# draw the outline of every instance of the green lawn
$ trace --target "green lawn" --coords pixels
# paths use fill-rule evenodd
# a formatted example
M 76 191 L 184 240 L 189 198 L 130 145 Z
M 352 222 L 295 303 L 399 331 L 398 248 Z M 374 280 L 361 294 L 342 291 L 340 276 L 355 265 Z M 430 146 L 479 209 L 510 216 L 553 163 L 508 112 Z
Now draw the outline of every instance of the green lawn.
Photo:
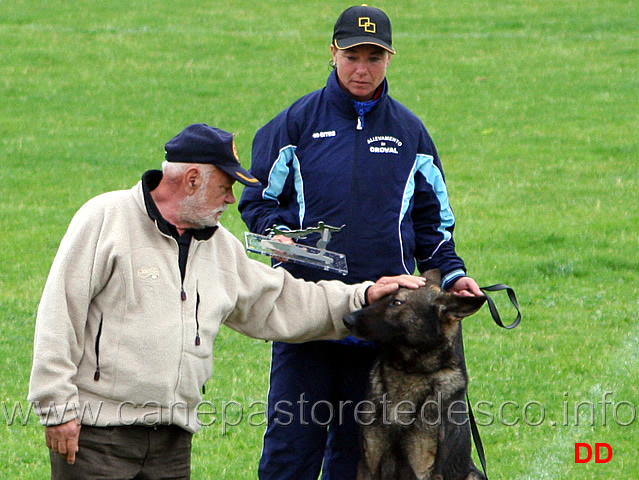
M 505 281 L 516 289 L 525 319 L 513 332 L 496 328 L 486 309 L 465 321 L 466 354 L 471 376 L 470 398 L 478 413 L 491 479 L 514 480 L 564 479 L 638 479 L 639 401 L 639 139 L 639 3 L 629 0 L 578 2 L 541 0 L 429 2 L 384 0 L 377 4 L 391 16 L 397 53 L 389 70 L 390 93 L 421 117 L 438 145 L 458 223 L 455 241 L 472 274 L 482 285 Z M 106 190 L 130 188 L 144 170 L 161 165 L 164 143 L 189 123 L 204 122 L 235 132 L 241 159 L 248 168 L 252 137 L 256 129 L 298 97 L 323 85 L 328 72 L 330 38 L 335 18 L 350 4 L 334 1 L 226 1 L 215 2 L 0 0 L 0 256 L 0 358 L 1 366 L 0 478 L 47 479 L 48 455 L 42 431 L 35 418 L 25 419 L 35 310 L 55 251 L 73 213 L 88 199 Z M 255 479 L 264 424 L 263 405 L 268 385 L 270 345 L 223 330 L 216 344 L 215 375 L 205 395 L 217 412 L 194 440 L 193 479 Z M 614 453 L 610 463 L 575 464 L 575 443 L 609 443 Z M 235 208 L 228 211 L 222 222 L 239 237 L 245 228 Z M 506 317 L 513 314 L 502 295 L 494 295 Z

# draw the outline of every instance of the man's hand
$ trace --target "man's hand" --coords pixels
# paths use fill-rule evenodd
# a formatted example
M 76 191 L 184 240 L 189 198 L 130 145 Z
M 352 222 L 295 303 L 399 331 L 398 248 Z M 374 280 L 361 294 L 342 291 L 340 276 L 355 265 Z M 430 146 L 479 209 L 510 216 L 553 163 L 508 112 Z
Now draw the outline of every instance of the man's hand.
M 463 296 L 483 296 L 483 294 L 475 280 L 470 277 L 460 277 L 449 289 L 449 291 L 458 295 Z
M 422 286 L 426 285 L 426 281 L 423 277 L 410 275 L 404 275 L 381 277 L 375 284 L 368 288 L 366 294 L 368 303 L 371 304 L 383 297 L 396 291 L 400 286 L 408 288 L 416 289 Z
M 79 449 L 79 437 L 81 426 L 75 419 L 63 424 L 54 426 L 47 426 L 45 431 L 46 443 L 49 448 L 54 452 L 66 456 L 67 463 L 72 464 L 75 462 L 75 457 L 76 453 Z

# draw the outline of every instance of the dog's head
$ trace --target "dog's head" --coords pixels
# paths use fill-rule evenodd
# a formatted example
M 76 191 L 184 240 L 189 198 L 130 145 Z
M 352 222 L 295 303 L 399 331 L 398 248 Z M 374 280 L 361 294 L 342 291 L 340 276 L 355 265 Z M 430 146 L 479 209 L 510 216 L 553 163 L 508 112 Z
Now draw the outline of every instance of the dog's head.
M 360 338 L 373 341 L 381 345 L 388 344 L 410 345 L 422 349 L 440 344 L 442 335 L 447 336 L 452 335 L 450 326 L 478 311 L 485 301 L 485 297 L 465 297 L 442 291 L 437 285 L 429 282 L 426 286 L 416 289 L 401 288 L 393 294 L 386 296 L 369 306 L 354 312 L 344 318 L 344 323 L 351 333 Z

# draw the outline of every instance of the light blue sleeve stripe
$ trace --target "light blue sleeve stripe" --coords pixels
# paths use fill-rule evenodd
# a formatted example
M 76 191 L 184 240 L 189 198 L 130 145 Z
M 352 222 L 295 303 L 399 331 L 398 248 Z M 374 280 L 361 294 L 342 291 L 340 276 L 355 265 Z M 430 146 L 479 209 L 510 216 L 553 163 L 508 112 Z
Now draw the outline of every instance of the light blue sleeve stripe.
M 284 185 L 289 173 L 289 166 L 290 161 L 295 154 L 295 147 L 291 146 L 287 146 L 280 150 L 278 157 L 272 166 L 268 178 L 268 183 L 262 194 L 263 199 L 278 201 L 278 197 L 282 193 Z
M 460 269 L 455 269 L 457 270 L 452 271 L 441 280 L 441 287 L 442 289 L 446 289 L 451 286 L 454 282 L 453 281 L 466 275 L 464 271 Z
M 417 154 L 416 161 L 411 176 L 405 190 L 401 218 L 403 219 L 406 214 L 415 190 L 415 172 L 421 173 L 432 187 L 435 194 L 440 205 L 440 223 L 437 229 L 443 236 L 443 242 L 450 240 L 451 235 L 447 228 L 453 226 L 455 222 L 454 216 L 448 200 L 448 192 L 441 171 L 435 166 L 433 157 L 429 155 Z
M 294 187 L 296 191 L 296 196 L 299 208 L 299 214 L 300 226 L 302 226 L 305 213 L 304 188 L 299 161 L 296 155 L 296 147 L 292 145 L 288 145 L 280 150 L 278 158 L 274 163 L 269 173 L 268 183 L 262 194 L 263 198 L 269 200 L 273 200 L 279 203 L 278 198 L 283 191 L 286 180 L 290 173 L 290 168 L 293 168 Z
M 415 172 L 417 165 L 417 161 L 416 161 L 411 171 L 409 176 L 408 181 L 405 187 L 404 192 L 402 203 L 402 206 L 399 225 L 401 225 L 405 216 L 407 212 L 412 198 L 413 198 L 415 189 Z

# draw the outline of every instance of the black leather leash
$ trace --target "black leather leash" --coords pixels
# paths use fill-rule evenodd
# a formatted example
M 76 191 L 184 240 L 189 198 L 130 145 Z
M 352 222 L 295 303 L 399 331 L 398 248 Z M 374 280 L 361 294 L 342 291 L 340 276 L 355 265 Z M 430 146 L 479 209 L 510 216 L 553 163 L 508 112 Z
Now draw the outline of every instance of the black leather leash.
M 480 287 L 480 290 L 485 294 L 490 311 L 492 317 L 496 324 L 501 327 L 507 329 L 513 329 L 521 322 L 521 314 L 520 309 L 514 290 L 507 285 L 500 283 L 485 287 Z M 485 292 L 491 292 L 502 291 L 502 289 L 506 291 L 511 302 L 517 311 L 516 319 L 509 325 L 504 325 L 494 302 L 490 296 Z
M 492 317 L 494 321 L 499 327 L 507 329 L 512 329 L 519 325 L 521 318 L 520 308 L 514 290 L 507 285 L 501 283 L 485 287 L 479 287 L 486 297 L 487 302 Z M 508 325 L 504 325 L 502 321 L 497 308 L 493 300 L 486 292 L 495 292 L 505 290 L 511 302 L 517 311 L 517 315 L 514 321 Z M 468 409 L 469 421 L 472 435 L 476 450 L 486 479 L 488 479 L 485 455 L 479 432 L 471 406 L 467 392 L 466 398 Z

